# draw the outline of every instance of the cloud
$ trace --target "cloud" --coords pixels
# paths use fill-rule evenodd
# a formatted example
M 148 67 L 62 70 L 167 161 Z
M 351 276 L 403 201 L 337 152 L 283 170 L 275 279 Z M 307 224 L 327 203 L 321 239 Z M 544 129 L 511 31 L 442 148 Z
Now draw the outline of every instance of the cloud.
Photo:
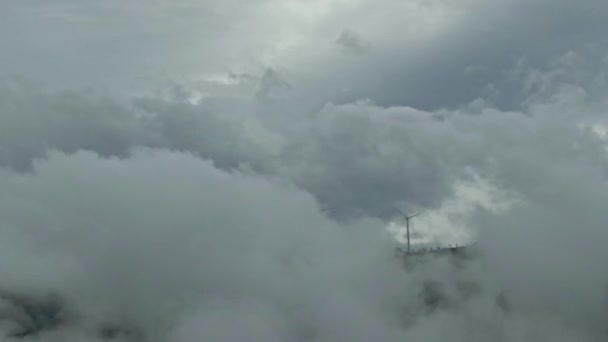
M 48 161 L 36 163 L 35 174 L 22 174 L 3 170 L 1 180 L 5 191 L 2 197 L 3 235 L 3 260 L 13 260 L 2 269 L 2 287 L 26 293 L 52 291 L 61 295 L 84 320 L 83 324 L 118 323 L 151 334 L 168 333 L 153 330 L 181 322 L 185 314 L 184 330 L 191 320 L 209 321 L 215 328 L 197 331 L 195 337 L 232 336 L 234 324 L 282 339 L 296 335 L 301 320 L 309 320 L 310 329 L 324 338 L 356 335 L 373 336 L 387 329 L 366 305 L 378 306 L 387 294 L 374 285 L 375 273 L 396 282 L 404 281 L 396 262 L 390 263 L 390 242 L 379 234 L 380 222 L 363 222 L 347 227 L 328 221 L 320 212 L 311 196 L 294 188 L 237 173 L 225 173 L 207 162 L 186 154 L 143 150 L 127 160 L 101 159 L 94 154 L 81 152 L 71 156 L 54 153 Z M 376 246 L 362 253 L 363 246 Z M 347 323 L 351 331 L 342 330 Z
M 290 87 L 288 83 L 282 79 L 280 75 L 276 71 L 271 68 L 267 68 L 264 72 L 260 80 L 258 89 L 256 95 L 259 99 L 266 100 L 278 96 L 276 92 L 283 90 L 288 90 Z
M 322 340 L 396 340 L 411 336 L 453 335 L 456 340 L 476 339 L 485 341 L 490 336 L 516 339 L 519 334 L 537 334 L 541 339 L 588 340 L 602 335 L 606 279 L 599 271 L 606 259 L 603 211 L 606 162 L 605 141 L 586 127 L 601 119 L 606 105 L 579 86 L 555 83 L 530 99 L 523 112 L 503 112 L 478 101 L 458 110 L 422 111 L 407 107 L 381 107 L 368 102 L 326 106 L 294 134 L 257 122 L 265 130 L 281 137 L 278 152 L 258 144 L 239 121 L 229 120 L 207 110 L 205 101 L 195 104 L 180 99 L 140 98 L 126 103 L 85 94 L 46 94 L 27 88 L 6 88 L 4 119 L 9 123 L 4 148 L 38 140 L 34 154 L 21 156 L 31 163 L 29 172 L 2 170 L 3 260 L 16 260 L 3 269 L 3 288 L 18 295 L 41 296 L 49 292 L 58 294 L 78 319 L 52 334 L 97 336 L 114 324 L 118 332 L 187 341 L 194 335 L 227 340 L 235 337 L 234 323 L 255 340 L 281 340 L 316 336 Z M 372 216 L 391 219 L 391 205 L 430 208 L 447 205 L 457 183 L 472 177 L 471 172 L 519 199 L 503 216 L 485 212 L 481 204 L 464 218 L 479 232 L 478 242 L 486 265 L 459 272 L 437 260 L 418 272 L 403 272 L 391 258 L 391 244 L 382 238 L 383 222 L 353 219 Z M 428 279 L 440 282 L 459 310 L 425 314 L 417 295 Z M 485 291 L 480 299 L 470 302 L 459 299 L 458 281 L 477 280 Z M 508 319 L 496 311 L 493 293 L 505 288 L 516 313 Z M 318 209 L 318 203 L 341 203 L 334 216 L 351 220 L 351 224 L 330 221 Z M 105 151 L 104 136 L 124 136 L 130 139 Z M 448 326 L 434 334 L 436 324 Z
M 346 51 L 351 52 L 356 54 L 360 54 L 368 52 L 371 46 L 368 42 L 364 40 L 358 32 L 351 29 L 344 29 L 335 41 L 336 44 L 341 47 Z
M 176 99 L 165 100 L 149 97 L 131 99 L 127 103 L 84 93 L 50 93 L 11 83 L 4 86 L 4 109 L 0 115 L 3 131 L 3 152 L 0 156 L 0 164 L 19 170 L 30 168 L 33 159 L 44 156 L 48 150 L 56 149 L 69 153 L 84 150 L 94 151 L 104 156 L 127 157 L 133 147 L 151 147 L 185 151 L 211 160 L 222 169 L 250 169 L 255 172 L 292 181 L 313 194 L 324 204 L 344 208 L 336 214 L 342 217 L 371 215 L 386 218 L 388 207 L 397 202 L 419 206 L 436 205 L 449 185 L 449 178 L 440 172 L 438 161 L 424 150 L 424 146 L 414 142 L 409 153 L 403 153 L 402 146 L 407 145 L 412 133 L 405 125 L 411 113 L 425 115 L 409 109 L 393 109 L 384 119 L 383 109 L 372 105 L 358 104 L 339 106 L 328 106 L 319 113 L 313 128 L 301 128 L 301 133 L 290 136 L 285 131 L 265 125 L 261 119 L 236 117 L 230 118 L 203 102 L 199 104 L 192 104 Z M 404 120 L 402 125 L 390 127 L 396 123 L 390 117 Z M 368 193 L 367 199 L 356 196 L 362 192 Z M 378 111 L 377 120 L 369 117 Z
M 0 210 L 5 219 L 2 228 L 2 260 L 12 260 L 3 267 L 1 287 L 30 296 L 40 296 L 50 291 L 65 302 L 68 320 L 40 336 L 49 341 L 73 338 L 96 340 L 109 334 L 111 327 L 127 338 L 141 336 L 148 340 L 190 341 L 202 338 L 222 340 L 243 339 L 255 341 L 315 339 L 325 341 L 344 339 L 359 341 L 416 338 L 436 339 L 448 335 L 459 341 L 484 341 L 491 337 L 512 339 L 527 334 L 567 341 L 571 337 L 580 339 L 595 334 L 572 326 L 561 327 L 548 315 L 535 316 L 524 311 L 512 317 L 506 316 L 493 304 L 492 283 L 485 279 L 487 272 L 477 266 L 456 269 L 440 260 L 407 274 L 392 256 L 392 243 L 378 233 L 382 226 L 379 221 L 361 221 L 345 226 L 324 218 L 312 196 L 291 186 L 239 173 L 228 173 L 190 155 L 165 151 L 143 150 L 126 159 L 103 159 L 93 153 L 81 152 L 71 156 L 53 152 L 48 160 L 36 162 L 34 173 L 26 174 L 3 170 L 0 179 L 3 189 Z M 427 279 L 443 282 L 456 310 L 424 313 L 416 293 Z M 479 279 L 485 292 L 476 300 L 458 299 L 456 284 L 467 279 Z
M 234 168 L 241 162 L 257 163 L 255 159 L 264 158 L 265 151 L 261 148 L 257 149 L 242 123 L 211 113 L 205 113 L 206 109 L 177 100 L 167 101 L 150 97 L 130 100 L 127 104 L 107 96 L 77 92 L 50 92 L 18 82 L 3 83 L 0 92 L 2 99 L 0 118 L 2 125 L 0 164 L 20 170 L 27 169 L 34 158 L 44 156 L 49 149 L 57 149 L 71 154 L 79 150 L 92 150 L 104 156 L 126 157 L 132 147 L 141 146 L 158 147 L 191 152 L 206 158 L 211 158 L 219 167 Z
M 469 168 L 509 190 L 528 189 L 527 179 L 520 176 L 521 169 L 536 168 L 527 158 L 544 157 L 547 165 L 576 162 L 604 167 L 603 147 L 593 136 L 579 129 L 579 124 L 597 124 L 605 105 L 597 95 L 603 87 L 594 81 L 583 87 L 571 83 L 572 68 L 556 61 L 556 65 L 546 70 L 529 69 L 521 74 L 533 84 L 542 82 L 524 103 L 521 111 L 504 111 L 494 108 L 491 103 L 480 100 L 454 110 L 425 111 L 403 106 L 385 107 L 366 101 L 337 105 L 328 104 L 315 113 L 298 115 L 300 108 L 283 107 L 282 102 L 291 97 L 258 102 L 255 88 L 251 89 L 249 100 L 236 97 L 209 96 L 195 103 L 189 102 L 188 87 L 181 96 L 160 97 L 152 95 L 118 100 L 93 94 L 48 92 L 13 83 L 4 86 L 4 109 L 0 116 L 5 132 L 1 163 L 19 170 L 26 169 L 34 158 L 42 156 L 50 149 L 58 149 L 68 153 L 84 150 L 94 151 L 104 156 L 126 157 L 135 147 L 152 147 L 188 152 L 213 161 L 217 167 L 227 170 L 238 169 L 284 179 L 313 194 L 323 205 L 338 208 L 332 214 L 341 219 L 370 216 L 389 219 L 395 214 L 390 208 L 399 205 L 412 210 L 419 208 L 438 208 L 453 191 L 453 183 L 468 179 Z M 276 79 L 275 71 L 264 73 L 260 87 L 273 87 L 265 78 Z M 512 159 L 520 154 L 523 160 Z
M 607 26 L 602 19 L 608 8 L 602 1 L 591 1 L 582 6 L 566 1 L 541 1 L 531 4 L 525 0 L 491 4 L 481 1 L 470 1 L 457 3 L 405 1 L 399 3 L 388 2 L 360 2 L 357 6 L 347 7 L 335 14 L 320 36 L 331 36 L 347 27 L 356 27 L 374 45 L 374 52 L 363 59 L 348 59 L 341 53 L 320 53 L 318 39 L 304 40 L 303 47 L 285 60 L 301 71 L 295 74 L 310 87 L 336 103 L 349 102 L 365 96 L 381 106 L 410 106 L 421 109 L 434 110 L 446 107 L 456 107 L 473 100 L 493 88 L 492 102 L 499 108 L 505 110 L 521 109 L 521 104 L 529 94 L 522 90 L 521 80 L 509 78 L 509 73 L 516 61 L 525 60 L 529 68 L 543 68 L 556 57 L 572 51 L 587 58 L 590 63 L 599 64 L 606 53 L 606 40 L 598 34 Z M 569 22 L 573 29 L 564 29 L 563 22 Z M 484 71 L 471 73 L 472 69 Z
M 62 0 L 5 3 L 0 14 L 0 40 L 6 42 L 0 61 L 2 75 L 18 74 L 28 81 L 3 81 L 0 85 L 0 261 L 1 332 L 21 334 L 37 326 L 44 340 L 119 338 L 188 341 L 196 339 L 282 341 L 454 340 L 459 341 L 518 340 L 605 341 L 606 297 L 605 246 L 608 241 L 604 211 L 608 160 L 605 135 L 608 46 L 604 37 L 607 6 L 601 1 L 512 1 L 508 3 L 420 1 L 224 1 L 113 1 L 102 3 Z M 384 228 L 396 225 L 394 207 L 428 212 L 416 222 L 416 238 L 445 242 L 459 230 L 476 237 L 480 258 L 462 268 L 440 259 L 427 259 L 417 268 L 405 270 L 392 259 L 393 243 Z M 336 45 L 351 51 L 374 45 L 365 58 L 349 58 Z M 495 295 L 504 289 L 511 311 L 500 309 Z M 429 310 L 424 291 L 443 294 Z M 478 296 L 466 297 L 470 280 L 479 284 Z
M 157 86 L 169 79 L 188 81 L 220 73 L 247 72 L 268 68 L 289 71 L 288 83 L 298 85 L 307 98 L 301 105 L 350 102 L 365 97 L 383 106 L 403 105 L 426 109 L 458 106 L 476 99 L 481 92 L 492 90 L 494 103 L 501 109 L 516 109 L 527 96 L 520 83 L 508 76 L 514 63 L 523 59 L 531 68 L 542 68 L 557 56 L 572 51 L 601 61 L 607 44 L 601 33 L 605 28 L 604 18 L 608 8 L 603 1 L 591 0 L 582 5 L 564 1 L 516 1 L 495 4 L 474 0 L 454 4 L 438 1 L 382 1 L 378 2 L 337 0 L 318 2 L 263 0 L 248 2 L 191 0 L 142 2 L 137 0 L 97 3 L 63 0 L 52 2 L 3 3 L 3 40 L 8 43 L 2 58 L 2 75 L 22 75 L 56 87 L 90 85 L 105 87 L 119 93 Z M 361 37 L 374 46 L 374 53 L 363 59 L 349 59 L 332 43 L 339 31 L 346 38 Z M 471 73 L 472 69 L 484 71 Z

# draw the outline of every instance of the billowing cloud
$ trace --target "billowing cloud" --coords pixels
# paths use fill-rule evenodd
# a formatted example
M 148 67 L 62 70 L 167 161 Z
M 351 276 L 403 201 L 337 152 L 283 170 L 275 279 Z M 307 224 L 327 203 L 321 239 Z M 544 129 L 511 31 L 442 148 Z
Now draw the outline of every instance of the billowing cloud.
M 541 338 L 552 338 L 567 332 L 571 337 L 580 338 L 598 333 L 573 326 L 561 327 L 543 308 L 539 317 L 525 310 L 512 317 L 505 316 L 495 304 L 492 297 L 493 279 L 478 267 L 455 269 L 439 261 L 408 275 L 393 258 L 390 240 L 378 233 L 382 226 L 378 221 L 363 221 L 345 226 L 326 219 L 311 196 L 290 186 L 238 173 L 226 173 L 191 155 L 162 151 L 144 150 L 127 159 L 102 159 L 91 153 L 80 152 L 72 156 L 53 153 L 49 160 L 36 163 L 33 175 L 2 170 L 2 214 L 4 218 L 2 250 L 3 260 L 12 260 L 2 270 L 2 288 L 13 296 L 43 297 L 48 292 L 62 299 L 62 320 L 48 332 L 41 331 L 45 339 L 87 338 L 93 340 L 107 336 L 112 330 L 128 339 L 192 341 L 200 339 L 268 341 L 299 340 L 398 340 L 415 337 L 436 339 L 447 334 L 459 341 L 484 341 L 491 337 L 517 338 L 518 334 L 535 334 Z M 426 278 L 446 283 L 448 293 L 458 290 L 454 283 L 468 278 L 480 281 L 485 291 L 478 300 L 451 303 L 460 310 L 425 314 L 417 294 Z M 16 321 L 4 326 L 7 332 L 18 333 L 24 326 Z M 5 296 L 5 307 L 16 301 Z
M 374 286 L 369 267 L 376 264 L 394 281 L 404 278 L 390 262 L 390 249 L 376 248 L 360 253 L 362 246 L 387 244 L 378 232 L 379 222 L 363 223 L 346 228 L 328 221 L 318 210 L 312 197 L 295 189 L 239 174 L 228 174 L 213 167 L 211 163 L 185 154 L 146 151 L 125 160 L 114 159 L 104 160 L 91 153 L 79 153 L 71 157 L 55 154 L 46 162 L 37 163 L 35 174 L 20 174 L 9 171 L 2 171 L 3 197 L 3 260 L 13 260 L 2 269 L 2 288 L 26 294 L 50 291 L 61 295 L 76 315 L 83 315 L 81 324 L 97 323 L 118 324 L 151 333 L 156 321 L 163 326 L 181 322 L 182 314 L 203 320 L 210 314 L 219 320 L 213 330 L 202 329 L 195 336 L 232 333 L 231 321 L 247 329 L 246 315 L 253 315 L 250 329 L 265 331 L 276 338 L 297 334 L 286 315 L 304 315 L 301 320 L 312 319 L 310 329 L 319 330 L 326 319 L 319 317 L 318 305 L 325 302 L 337 319 L 355 328 L 357 319 L 363 319 L 362 324 L 383 325 L 379 320 L 363 315 L 366 305 L 356 293 L 371 292 L 378 302 L 387 295 Z M 227 311 L 226 316 L 214 309 L 219 305 Z M 327 326 L 336 334 L 341 330 Z M 238 312 L 247 307 L 252 311 Z
M 605 208 L 608 165 L 606 130 L 608 75 L 605 2 L 535 1 L 481 2 L 331 0 L 327 1 L 124 1 L 96 2 L 63 0 L 4 3 L 0 4 L 1 75 L 18 77 L 0 82 L 0 332 L 19 337 L 37 332 L 44 341 L 117 339 L 139 341 L 249 340 L 258 341 L 398 341 L 402 340 L 507 341 L 602 341 L 606 339 L 608 277 L 602 271 L 608 258 Z M 385 230 L 402 231 L 394 208 L 426 212 L 414 224 L 416 242 L 449 244 L 463 236 L 475 239 L 479 254 L 464 265 L 433 257 L 406 271 L 392 256 L 395 242 Z M 343 50 L 360 53 L 355 59 Z

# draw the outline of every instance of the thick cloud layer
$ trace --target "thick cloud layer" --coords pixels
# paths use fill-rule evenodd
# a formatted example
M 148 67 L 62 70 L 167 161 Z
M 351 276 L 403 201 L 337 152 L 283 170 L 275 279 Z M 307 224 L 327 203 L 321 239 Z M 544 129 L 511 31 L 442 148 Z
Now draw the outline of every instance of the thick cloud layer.
M 90 320 L 124 325 L 160 339 L 172 327 L 178 334 L 183 329 L 198 329 L 182 338 L 232 340 L 229 334 L 238 334 L 254 340 L 293 340 L 308 320 L 313 333 L 330 338 L 334 332 L 346 336 L 385 334 L 381 316 L 374 317 L 367 307 L 379 305 L 405 281 L 396 262 L 391 262 L 390 249 L 379 233 L 379 221 L 345 227 L 330 222 L 319 212 L 313 199 L 305 193 L 260 179 L 238 174 L 228 174 L 213 167 L 211 163 L 184 154 L 145 151 L 123 161 L 117 159 L 103 160 L 93 154 L 79 153 L 71 157 L 56 154 L 47 162 L 38 163 L 34 174 L 19 174 L 8 171 L 2 173 L 3 260 L 9 261 L 2 270 L 2 287 L 26 294 L 56 292 L 64 298 L 86 326 Z M 390 278 L 392 284 L 375 284 L 374 272 Z M 198 323 L 207 321 L 213 326 L 208 329 Z
M 608 125 L 608 46 L 604 36 L 607 5 L 602 1 L 447 2 L 334 0 L 330 1 L 104 1 L 0 2 L 1 76 L 0 106 L 0 333 L 46 341 L 114 339 L 136 341 L 446 341 L 606 341 L 608 316 L 607 227 Z M 406 270 L 392 255 L 395 242 L 387 232 L 402 230 L 394 206 L 409 212 L 425 212 L 414 220 L 415 241 L 449 244 L 451 236 L 474 236 L 478 255 L 464 264 L 434 257 Z
M 379 233 L 382 226 L 379 221 L 368 221 L 346 226 L 329 221 L 322 215 L 312 197 L 292 187 L 237 173 L 230 174 L 215 168 L 210 163 L 186 154 L 145 150 L 125 160 L 114 159 L 104 160 L 93 154 L 82 152 L 72 156 L 53 154 L 49 160 L 37 163 L 33 175 L 6 171 L 2 173 L 2 256 L 2 288 L 19 295 L 38 297 L 52 292 L 64 301 L 65 320 L 60 329 L 42 334 L 47 339 L 86 338 L 95 340 L 104 327 L 115 326 L 128 339 L 141 337 L 147 340 L 193 341 L 202 339 L 268 341 L 400 340 L 410 338 L 437 340 L 450 336 L 458 341 L 483 341 L 493 338 L 516 339 L 523 334 L 533 334 L 542 339 L 556 338 L 565 341 L 595 336 L 599 331 L 570 326 L 559 328 L 560 320 L 547 316 L 543 306 L 539 317 L 525 307 L 515 317 L 507 316 L 492 304 L 491 292 L 496 286 L 495 280 L 473 263 L 470 270 L 456 269 L 439 261 L 407 274 L 392 255 L 391 243 Z M 487 292 L 478 299 L 460 304 L 457 309 L 425 316 L 416 296 L 424 279 L 435 279 L 448 284 L 448 292 L 458 279 L 479 281 Z M 569 303 L 568 308 L 586 307 L 584 314 L 594 313 L 581 302 Z M 566 293 L 572 298 L 585 299 L 575 293 Z M 523 294 L 532 294 L 528 285 Z

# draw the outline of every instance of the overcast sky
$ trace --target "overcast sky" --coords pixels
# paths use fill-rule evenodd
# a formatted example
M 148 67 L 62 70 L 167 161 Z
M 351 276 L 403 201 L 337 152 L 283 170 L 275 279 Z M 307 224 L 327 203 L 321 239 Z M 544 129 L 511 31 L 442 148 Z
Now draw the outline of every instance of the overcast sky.
M 444 341 L 447 336 L 456 341 L 606 341 L 608 310 L 608 215 L 608 20 L 608 2 L 597 0 L 422 1 L 416 0 L 110 0 L 0 1 L 0 291 L 34 297 L 56 292 L 73 314 L 64 327 L 42 335 L 43 341 L 98 340 L 94 326 L 113 323 L 139 331 L 151 341 Z M 425 278 L 440 279 L 450 287 L 461 274 L 438 261 L 415 273 L 405 273 L 391 257 L 394 245 L 402 240 L 403 226 L 394 208 L 425 213 L 412 221 L 416 246 L 478 242 L 484 261 L 466 272 L 486 289 L 482 298 L 451 311 L 417 316 L 415 324 L 402 324 L 404 312 L 416 306 L 416 292 Z M 505 289 L 515 310 L 507 317 L 492 307 L 492 289 Z M 15 321 L 0 319 L 0 332 L 14 331 Z M 11 310 L 11 303 L 0 299 L 0 310 Z

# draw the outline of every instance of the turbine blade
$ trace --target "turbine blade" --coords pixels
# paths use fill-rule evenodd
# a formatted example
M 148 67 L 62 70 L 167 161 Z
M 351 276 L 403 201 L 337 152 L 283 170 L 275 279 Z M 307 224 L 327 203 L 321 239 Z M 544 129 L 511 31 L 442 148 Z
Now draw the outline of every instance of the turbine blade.
M 424 212 L 420 212 L 418 213 L 408 217 L 408 219 L 410 219 L 419 215 L 423 213 Z
M 408 217 L 408 216 L 400 210 L 398 208 L 394 207 L 392 208 L 399 213 L 404 217 L 405 217 L 407 221 Z

